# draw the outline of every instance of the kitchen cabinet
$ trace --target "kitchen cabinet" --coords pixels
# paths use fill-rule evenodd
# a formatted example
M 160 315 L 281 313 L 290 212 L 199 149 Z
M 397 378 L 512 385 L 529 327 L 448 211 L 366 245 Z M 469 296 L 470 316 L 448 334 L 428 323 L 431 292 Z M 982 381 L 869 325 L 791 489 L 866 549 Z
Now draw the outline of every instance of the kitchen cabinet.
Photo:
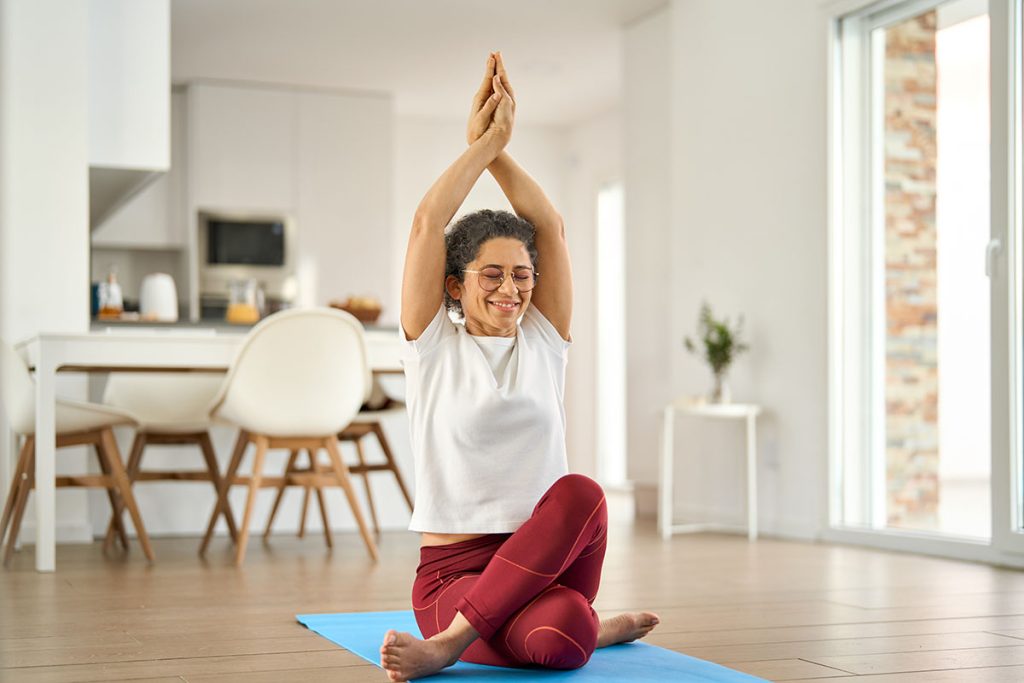
M 93 230 L 166 172 L 170 165 L 170 0 L 88 0 L 88 121 L 89 223 Z
M 282 214 L 295 221 L 297 236 L 297 272 L 299 305 L 325 305 L 330 299 L 365 293 L 387 301 L 390 294 L 390 197 L 392 178 L 392 101 L 389 95 L 266 86 L 199 82 L 188 88 L 188 180 L 185 206 L 189 228 L 193 320 L 199 312 L 198 212 L 205 211 L 250 214 Z
M 89 0 L 89 164 L 96 167 L 164 171 L 170 166 L 170 0 Z
M 390 301 L 391 244 L 390 213 L 392 162 L 391 100 L 380 96 L 304 92 L 297 95 L 296 223 L 299 229 L 299 250 L 304 260 L 315 268 L 317 278 L 307 278 L 302 296 L 306 304 L 323 305 L 332 299 L 366 294 L 383 301 Z
M 169 171 L 160 175 L 135 195 L 115 209 L 91 234 L 92 247 L 124 249 L 182 249 L 187 245 L 184 189 L 186 178 L 186 149 L 185 92 L 177 89 L 171 96 L 171 159 Z
M 286 89 L 236 87 L 199 83 L 188 87 L 189 156 L 188 202 L 191 206 L 190 218 L 194 223 L 196 210 L 207 209 L 280 212 L 289 213 L 294 209 L 294 125 L 296 101 L 294 93 Z

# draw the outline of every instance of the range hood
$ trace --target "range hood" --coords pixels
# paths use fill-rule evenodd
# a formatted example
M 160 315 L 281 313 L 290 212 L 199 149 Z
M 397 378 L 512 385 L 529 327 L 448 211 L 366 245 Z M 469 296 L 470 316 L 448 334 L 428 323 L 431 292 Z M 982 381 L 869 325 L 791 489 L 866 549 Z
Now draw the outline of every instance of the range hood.
M 95 230 L 120 207 L 156 180 L 164 175 L 165 171 L 147 169 L 117 168 L 89 166 L 90 230 Z

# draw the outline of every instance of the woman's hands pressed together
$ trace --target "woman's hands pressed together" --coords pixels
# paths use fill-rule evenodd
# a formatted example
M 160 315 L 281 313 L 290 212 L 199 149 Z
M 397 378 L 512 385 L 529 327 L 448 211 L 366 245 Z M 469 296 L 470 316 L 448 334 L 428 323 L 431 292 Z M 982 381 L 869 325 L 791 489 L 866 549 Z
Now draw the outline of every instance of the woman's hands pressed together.
M 507 73 L 500 52 L 489 54 L 482 83 L 473 98 L 467 129 L 467 143 L 471 145 L 486 134 L 493 137 L 503 149 L 510 140 L 514 123 L 515 107 L 514 93 L 508 79 Z

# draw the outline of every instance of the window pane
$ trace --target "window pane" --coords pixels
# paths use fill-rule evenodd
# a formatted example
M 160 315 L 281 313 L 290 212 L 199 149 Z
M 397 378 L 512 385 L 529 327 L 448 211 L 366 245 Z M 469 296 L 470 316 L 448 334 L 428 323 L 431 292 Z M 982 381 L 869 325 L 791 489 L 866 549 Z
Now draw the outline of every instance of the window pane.
M 976 0 L 960 0 L 873 31 L 875 92 L 884 94 L 876 105 L 876 167 L 881 173 L 880 206 L 874 264 L 879 292 L 875 296 L 875 400 L 875 458 L 884 458 L 884 494 L 876 491 L 876 500 L 884 500 L 886 525 L 983 537 L 990 535 L 990 388 L 989 284 L 982 265 L 989 234 L 988 16 Z

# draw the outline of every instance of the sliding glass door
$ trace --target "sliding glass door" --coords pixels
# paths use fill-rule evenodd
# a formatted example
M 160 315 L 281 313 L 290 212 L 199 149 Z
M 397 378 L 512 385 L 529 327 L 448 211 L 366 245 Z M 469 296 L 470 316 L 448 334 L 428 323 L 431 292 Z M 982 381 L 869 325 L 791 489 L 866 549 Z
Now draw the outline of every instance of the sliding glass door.
M 1022 106 L 1024 62 L 1024 45 L 1022 41 L 1022 0 L 992 0 L 993 86 L 992 90 L 993 162 L 993 230 L 987 258 L 992 280 L 993 306 L 993 396 L 1001 408 L 993 415 L 993 547 L 1009 553 L 1024 554 L 1024 306 L 1024 278 L 1022 216 L 1024 197 L 1022 193 Z
M 1024 469 L 1021 462 L 1020 117 L 1020 0 L 965 0 L 877 2 L 836 21 L 832 110 L 831 361 L 832 431 L 831 523 L 834 528 L 916 539 L 956 541 L 1006 552 L 1024 551 Z

